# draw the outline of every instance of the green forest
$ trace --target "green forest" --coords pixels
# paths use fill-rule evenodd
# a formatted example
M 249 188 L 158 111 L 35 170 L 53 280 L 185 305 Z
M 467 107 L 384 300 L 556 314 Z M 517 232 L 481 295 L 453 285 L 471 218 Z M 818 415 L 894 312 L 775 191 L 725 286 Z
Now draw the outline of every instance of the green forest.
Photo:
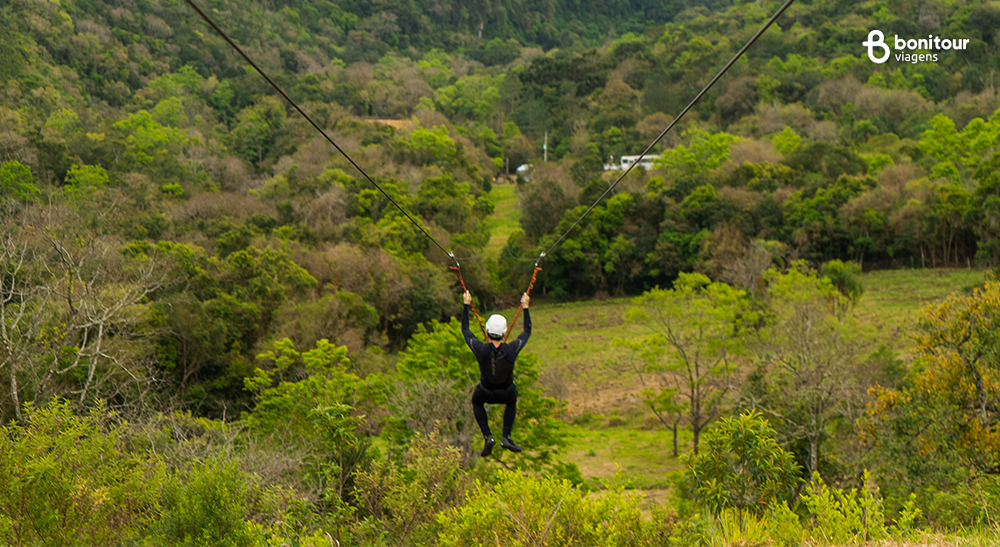
M 175 0 L 0 0 L 0 519 L 0 545 L 244 546 L 495 545 L 666 546 L 928 544 L 991 545 L 1000 537 L 1000 94 L 1000 2 L 993 0 L 796 1 L 652 151 L 652 168 L 635 167 L 574 230 L 568 230 L 623 172 L 607 168 L 645 149 L 782 4 L 771 0 L 437 0 L 196 2 L 414 221 L 400 211 L 259 76 L 186 2 Z M 480 312 L 513 315 L 540 253 L 559 243 L 543 260 L 531 293 L 536 329 L 515 370 L 519 399 L 514 438 L 526 451 L 482 457 L 470 400 L 479 369 L 461 334 L 462 283 Z M 655 450 L 636 466 L 664 470 L 651 487 L 624 471 L 593 475 L 597 446 L 578 449 L 583 435 L 648 435 Z M 967 38 L 965 49 L 935 51 L 937 62 L 870 61 L 864 42 L 878 28 L 887 38 Z M 605 415 L 579 404 L 611 382 L 627 391 Z M 569 312 L 615 334 L 587 336 L 554 326 Z M 883 270 L 893 270 L 900 286 L 872 285 Z M 461 285 L 449 258 L 423 232 L 458 257 Z M 925 299 L 914 286 L 941 285 Z M 498 432 L 501 407 L 489 407 Z

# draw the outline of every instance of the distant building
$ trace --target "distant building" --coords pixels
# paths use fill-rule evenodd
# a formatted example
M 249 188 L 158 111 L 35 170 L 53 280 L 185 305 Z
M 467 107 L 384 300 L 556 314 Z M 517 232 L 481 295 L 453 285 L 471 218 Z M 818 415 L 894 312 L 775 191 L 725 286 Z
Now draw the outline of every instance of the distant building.
M 641 157 L 638 155 L 630 155 L 626 156 L 621 156 L 619 163 L 604 164 L 604 171 L 626 170 Z M 650 170 L 654 168 L 653 162 L 660 157 L 657 155 L 646 155 L 638 165 L 648 170 Z

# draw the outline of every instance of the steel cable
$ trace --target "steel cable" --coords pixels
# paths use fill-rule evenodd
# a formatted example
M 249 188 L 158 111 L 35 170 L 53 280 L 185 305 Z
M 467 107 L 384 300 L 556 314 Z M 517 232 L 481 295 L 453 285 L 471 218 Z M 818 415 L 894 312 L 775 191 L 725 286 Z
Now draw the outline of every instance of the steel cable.
M 684 116 L 715 84 L 744 53 L 777 19 L 795 0 L 787 0 L 761 28 L 696 96 L 681 112 L 645 149 L 639 156 L 637 160 L 631 163 L 627 168 L 581 216 L 544 252 L 540 256 L 539 260 L 550 254 L 615 187 L 649 152 Z
M 238 53 L 314 128 L 355 168 L 377 189 L 415 226 L 457 266 L 458 262 L 452 253 L 448 251 L 434 238 L 400 205 L 358 164 L 321 128 L 252 60 L 220 27 L 191 0 L 186 0 L 187 4 L 191 6 L 204 20 L 210 26 Z

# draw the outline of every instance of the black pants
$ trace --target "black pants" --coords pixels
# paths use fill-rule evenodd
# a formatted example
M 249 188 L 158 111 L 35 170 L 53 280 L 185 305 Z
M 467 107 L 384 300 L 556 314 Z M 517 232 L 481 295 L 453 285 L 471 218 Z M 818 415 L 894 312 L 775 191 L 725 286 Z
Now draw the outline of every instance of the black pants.
M 472 398 L 473 411 L 477 422 L 485 438 L 492 436 L 488 421 L 487 413 L 484 404 L 502 404 L 506 406 L 503 418 L 503 437 L 510 437 L 516 415 L 516 404 L 518 395 L 516 385 L 512 384 L 506 388 L 488 390 L 480 384 L 475 388 Z

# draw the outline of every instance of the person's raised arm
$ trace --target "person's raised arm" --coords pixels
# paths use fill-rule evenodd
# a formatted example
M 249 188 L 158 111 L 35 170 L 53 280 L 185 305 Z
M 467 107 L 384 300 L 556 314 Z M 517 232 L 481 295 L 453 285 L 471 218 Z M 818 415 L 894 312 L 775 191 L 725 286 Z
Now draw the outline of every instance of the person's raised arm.
M 526 292 L 522 297 L 521 301 L 523 312 L 523 332 L 515 339 L 516 349 L 519 352 L 525 346 L 531 334 L 532 325 L 529 308 L 530 298 Z
M 474 342 L 479 342 L 471 331 L 470 328 L 470 319 L 469 314 L 471 302 L 471 295 L 469 291 L 465 291 L 463 295 L 463 304 L 462 329 L 463 337 L 469 347 L 475 351 L 476 349 Z

